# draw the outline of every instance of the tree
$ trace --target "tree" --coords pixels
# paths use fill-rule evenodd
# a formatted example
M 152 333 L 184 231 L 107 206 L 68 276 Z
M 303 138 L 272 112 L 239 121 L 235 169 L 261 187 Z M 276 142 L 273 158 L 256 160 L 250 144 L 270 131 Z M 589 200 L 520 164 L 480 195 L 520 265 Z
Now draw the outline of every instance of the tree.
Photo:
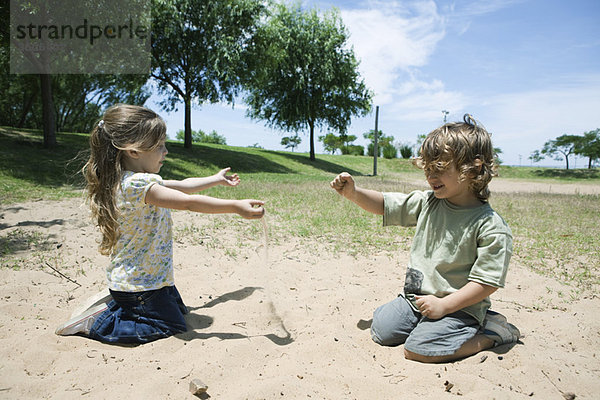
M 57 132 L 89 132 L 97 121 L 104 109 L 113 104 L 120 103 L 143 105 L 149 95 L 144 87 L 147 77 L 143 75 L 121 75 L 64 74 L 50 76 L 51 87 L 53 95 L 55 126 Z M 0 98 L 0 124 L 14 127 L 39 129 L 43 127 L 42 109 L 43 107 L 40 92 L 39 77 L 31 74 L 1 74 L 0 79 L 0 91 L 5 95 Z
M 0 125 L 11 126 L 19 128 L 38 128 L 42 126 L 39 77 L 34 75 L 22 75 L 8 74 L 8 72 L 0 74 L 0 91 L 3 95 L 0 98 Z M 0 68 L 6 65 L 6 69 L 2 68 L 3 70 L 8 71 L 8 56 L 5 60 L 3 56 Z
M 345 133 L 341 133 L 339 138 L 341 143 L 340 150 L 342 154 L 360 155 L 364 155 L 364 147 L 355 145 L 353 143 L 358 137 L 354 135 L 349 135 Z
M 193 143 L 198 143 L 202 142 L 203 138 L 204 138 L 205 134 L 202 130 L 197 130 L 199 131 L 192 130 L 191 133 L 191 139 Z M 185 131 L 180 129 L 176 133 L 176 140 L 182 142 L 186 141 L 185 140 Z
M 184 129 L 185 133 L 184 147 L 190 148 L 192 144 L 191 113 L 192 100 L 200 105 L 206 102 L 215 103 L 221 101 L 232 103 L 240 88 L 240 77 L 247 74 L 248 56 L 247 49 L 265 9 L 262 0 L 154 0 L 152 36 L 152 52 L 153 62 L 151 75 L 158 83 L 158 91 L 165 97 L 161 104 L 162 108 L 167 111 L 176 109 L 177 104 L 183 101 L 185 109 Z
M 573 154 L 576 145 L 580 137 L 573 135 L 569 135 L 565 134 L 560 136 L 553 140 L 547 141 L 544 145 L 541 151 L 542 154 L 552 156 L 556 160 L 561 160 L 564 158 L 566 162 L 566 169 L 569 170 L 569 155 Z
M 399 147 L 400 155 L 401 153 L 402 158 L 407 159 L 411 158 L 413 154 L 413 146 L 412 146 L 409 144 L 401 144 Z
M 389 159 L 397 158 L 398 149 L 391 142 L 387 142 L 382 148 L 382 153 L 384 158 Z
M 580 137 L 575 146 L 574 153 L 583 156 L 588 157 L 588 169 L 591 169 L 594 161 L 600 159 L 600 127 L 598 129 L 584 133 L 583 137 Z
M 211 133 L 207 134 L 201 130 L 196 131 L 192 130 L 191 134 L 191 138 L 193 143 L 208 143 L 226 145 L 226 140 L 225 136 L 218 134 L 216 130 L 211 131 Z M 176 140 L 181 141 L 185 140 L 185 130 L 178 130 L 176 133 Z
M 342 146 L 341 150 L 342 154 L 355 155 L 360 155 L 360 156 L 364 155 L 364 146 L 358 145 L 348 144 L 350 145 L 346 145 Z
M 353 135 L 349 135 L 345 133 L 341 133 L 343 134 L 340 134 L 340 140 L 343 146 L 348 146 L 352 144 L 357 138 L 357 136 Z
M 532 152 L 528 158 L 530 160 L 534 163 L 535 163 L 539 162 L 545 158 L 544 155 L 541 154 L 539 150 L 536 150 Z
M 117 22 L 114 10 L 103 2 L 84 0 L 37 0 L 33 1 L 11 1 L 11 26 L 27 26 L 29 35 L 7 34 L 6 23 L 0 29 L 3 47 L 10 45 L 10 66 L 12 71 L 24 75 L 9 75 L 8 80 L 11 90 L 24 88 L 22 100 L 17 102 L 17 108 L 20 115 L 16 126 L 42 127 L 44 136 L 44 147 L 52 147 L 57 144 L 56 135 L 57 130 L 69 130 L 86 131 L 90 129 L 107 103 L 126 102 L 136 104 L 143 103 L 149 95 L 140 88 L 148 78 L 143 76 L 101 75 L 106 73 L 123 74 L 133 63 L 129 60 L 139 60 L 148 54 L 145 45 L 148 41 L 139 41 L 139 46 L 124 45 L 122 40 L 103 40 L 94 35 L 95 43 L 91 39 L 92 31 L 83 33 L 80 29 L 89 26 L 97 30 L 99 21 Z M 139 29 L 150 16 L 150 9 L 143 0 L 133 0 L 126 3 L 130 11 L 134 9 L 139 13 L 127 13 L 128 21 L 140 22 Z M 85 18 L 84 24 L 76 27 L 68 25 L 79 17 Z M 0 14 L 5 18 L 7 2 L 3 2 Z M 31 78 L 38 79 L 37 88 L 30 87 Z M 67 28 L 75 28 L 75 37 L 70 37 Z M 140 73 L 137 69 L 128 73 Z M 57 26 L 61 26 L 58 34 Z
M 5 51 L 11 45 L 20 50 L 22 54 L 33 66 L 37 72 L 41 96 L 42 109 L 41 109 L 43 129 L 43 144 L 45 148 L 53 148 L 56 144 L 56 128 L 55 111 L 52 92 L 51 76 L 48 72 L 49 59 L 47 39 L 40 42 L 42 51 L 34 51 L 20 46 L 15 42 L 10 40 L 12 32 L 9 32 L 9 24 L 4 23 L 0 25 L 0 32 L 1 46 Z M 36 3 L 21 2 L 11 10 L 9 7 L 10 2 L 3 2 L 0 6 L 0 13 L 3 21 L 10 21 L 9 17 L 11 12 L 16 14 L 11 16 L 18 20 L 23 20 L 23 15 L 35 15 L 39 17 L 48 19 L 48 11 L 44 2 Z
M 423 143 L 427 136 L 426 134 L 421 134 L 417 135 L 417 140 L 414 149 L 414 153 L 418 156 L 420 156 L 420 153 L 421 147 Z
M 104 110 L 113 104 L 122 103 L 138 105 L 143 105 L 150 96 L 144 85 L 148 79 L 148 75 L 119 75 L 97 74 L 69 74 L 65 75 L 53 75 L 52 82 L 56 112 L 56 125 L 58 131 L 89 132 Z
M 203 142 L 206 143 L 216 144 L 225 145 L 227 144 L 225 136 L 218 134 L 216 130 L 212 130 L 209 134 L 205 135 Z
M 303 11 L 300 5 L 290 6 L 275 3 L 275 12 L 258 32 L 252 48 L 254 66 L 246 78 L 248 117 L 263 120 L 271 127 L 297 132 L 309 128 L 310 160 L 315 160 L 314 132 L 316 127 L 327 126 L 338 132 L 345 133 L 353 115 L 365 115 L 370 111 L 372 94 L 366 87 L 358 72 L 358 63 L 348 43 L 348 34 L 337 12 L 331 11 L 320 17 L 316 10 Z
M 293 135 L 295 136 L 287 137 L 283 137 L 281 141 L 281 145 L 283 145 L 287 150 L 287 148 L 291 148 L 293 152 L 296 147 L 301 143 L 301 138 L 297 135 Z
M 333 154 L 342 146 L 342 142 L 339 137 L 332 133 L 328 133 L 327 135 L 321 136 L 318 137 L 318 140 L 322 142 L 324 147 L 325 151 L 331 152 L 331 154 Z
M 502 149 L 498 147 L 493 147 L 494 157 L 495 163 L 498 165 L 502 164 L 504 162 L 500 159 L 499 155 L 503 153 Z
M 391 144 L 394 140 L 394 136 L 387 136 L 380 130 L 378 130 L 378 157 L 382 155 L 383 148 Z M 374 156 L 374 148 L 375 130 L 373 129 L 363 134 L 363 138 L 370 140 L 367 149 L 367 156 Z

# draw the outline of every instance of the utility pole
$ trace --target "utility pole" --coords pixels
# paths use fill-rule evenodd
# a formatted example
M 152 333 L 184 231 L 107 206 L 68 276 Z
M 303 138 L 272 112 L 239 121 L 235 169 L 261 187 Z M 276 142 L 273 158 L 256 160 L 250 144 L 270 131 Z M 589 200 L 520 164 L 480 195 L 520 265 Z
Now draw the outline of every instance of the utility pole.
M 443 119 L 444 125 L 447 121 L 447 116 L 449 113 L 450 112 L 446 110 L 442 110 L 442 112 L 444 116 L 443 115 Z
M 378 122 L 379 106 L 376 106 L 375 122 L 374 141 L 373 151 L 374 153 L 373 176 L 377 176 L 377 169 L 378 147 Z

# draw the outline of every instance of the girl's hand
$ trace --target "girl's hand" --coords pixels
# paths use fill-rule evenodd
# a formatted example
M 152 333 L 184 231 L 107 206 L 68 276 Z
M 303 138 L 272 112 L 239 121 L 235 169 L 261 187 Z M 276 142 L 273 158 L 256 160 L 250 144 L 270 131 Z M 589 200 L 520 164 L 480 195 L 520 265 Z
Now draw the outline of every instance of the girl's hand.
M 421 314 L 430 319 L 439 319 L 446 315 L 447 313 L 442 299 L 432 295 L 428 295 L 424 296 L 416 296 L 416 302 L 415 302 L 418 307 Z
M 246 219 L 258 219 L 262 218 L 265 212 L 264 206 L 265 202 L 257 200 L 246 199 L 244 200 L 239 200 L 236 205 L 236 213 Z
M 353 178 L 350 174 L 346 172 L 342 172 L 334 178 L 334 180 L 329 185 L 334 189 L 341 195 L 345 197 L 349 197 L 354 193 L 355 189 L 355 183 Z
M 230 186 L 237 186 L 240 182 L 241 181 L 237 173 L 228 176 L 227 173 L 232 169 L 229 167 L 223 169 L 216 174 L 215 175 L 221 185 Z

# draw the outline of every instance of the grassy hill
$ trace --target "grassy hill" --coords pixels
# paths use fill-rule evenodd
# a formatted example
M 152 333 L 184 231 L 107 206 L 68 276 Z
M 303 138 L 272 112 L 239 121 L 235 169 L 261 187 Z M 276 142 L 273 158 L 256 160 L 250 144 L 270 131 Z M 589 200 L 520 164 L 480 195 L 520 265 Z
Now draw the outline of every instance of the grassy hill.
M 210 175 L 222 168 L 229 166 L 245 180 L 260 182 L 270 181 L 285 184 L 313 181 L 329 181 L 339 172 L 346 171 L 358 176 L 365 176 L 372 173 L 372 157 L 317 155 L 317 161 L 311 162 L 307 154 L 208 144 L 194 144 L 193 149 L 185 149 L 181 142 L 169 141 L 167 145 L 169 152 L 166 163 L 161 170 L 162 177 L 173 179 L 181 179 L 192 176 L 203 176 Z M 58 133 L 59 146 L 50 150 L 42 148 L 42 138 L 40 132 L 0 127 L 0 203 L 6 204 L 38 198 L 53 199 L 72 195 L 73 190 L 83 188 L 83 179 L 79 171 L 87 159 L 88 143 L 88 135 L 77 133 Z M 417 176 L 422 174 L 406 160 L 388 160 L 381 159 L 378 163 L 378 172 L 388 178 L 402 173 Z
M 313 182 L 329 182 L 338 172 L 347 171 L 356 176 L 369 176 L 373 171 L 373 161 L 371 157 L 343 155 L 318 155 L 315 162 L 309 161 L 308 154 L 208 144 L 194 144 L 193 149 L 184 149 L 180 142 L 169 141 L 168 145 L 169 155 L 161 173 L 167 179 L 182 179 L 186 177 L 209 175 L 228 165 L 246 181 L 286 184 Z M 41 132 L 0 127 L 0 204 L 7 204 L 39 198 L 54 199 L 78 194 L 75 190 L 83 188 L 83 180 L 79 171 L 87 159 L 88 135 L 77 133 L 58 133 L 59 146 L 51 150 L 43 149 Z M 501 166 L 500 177 L 533 180 L 555 180 L 566 181 L 581 180 L 600 183 L 600 170 L 570 170 Z M 378 177 L 373 179 L 383 182 L 412 181 L 422 178 L 422 173 L 407 160 L 399 159 L 378 159 Z

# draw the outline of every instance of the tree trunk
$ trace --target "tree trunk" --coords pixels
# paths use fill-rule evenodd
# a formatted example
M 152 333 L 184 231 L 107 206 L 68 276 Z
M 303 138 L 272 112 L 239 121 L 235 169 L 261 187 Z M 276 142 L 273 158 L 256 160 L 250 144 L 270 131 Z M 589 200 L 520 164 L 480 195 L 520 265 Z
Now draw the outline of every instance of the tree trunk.
M 57 145 L 56 136 L 56 132 L 55 109 L 53 101 L 51 75 L 47 74 L 39 74 L 40 78 L 42 101 L 43 127 L 44 141 L 44 148 L 51 148 Z
M 184 148 L 192 148 L 192 141 L 191 118 L 191 97 L 186 97 L 185 100 L 185 114 L 184 137 Z
M 314 121 L 310 120 L 309 122 L 310 132 L 310 159 L 311 161 L 315 161 L 316 160 L 315 155 L 314 136 Z
M 29 97 L 28 97 L 27 101 L 24 105 L 19 121 L 17 124 L 17 128 L 23 128 L 24 125 L 28 114 L 32 107 L 34 103 L 34 101 L 37 96 L 37 85 L 36 85 L 33 90 L 33 91 Z

